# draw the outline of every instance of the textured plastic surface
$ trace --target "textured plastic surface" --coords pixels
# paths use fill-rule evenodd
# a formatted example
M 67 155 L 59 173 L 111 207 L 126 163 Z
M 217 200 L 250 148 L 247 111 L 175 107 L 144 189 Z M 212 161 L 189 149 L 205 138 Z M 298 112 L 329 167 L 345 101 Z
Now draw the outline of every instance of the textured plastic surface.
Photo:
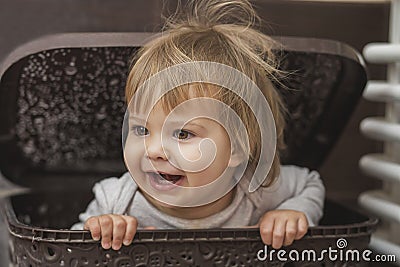
M 132 245 L 125 247 L 118 251 L 102 249 L 99 242 L 91 239 L 90 234 L 86 231 L 59 230 L 69 227 L 74 221 L 80 211 L 84 209 L 91 196 L 88 192 L 63 192 L 29 194 L 12 197 L 6 207 L 7 215 L 11 236 L 11 256 L 13 263 L 17 266 L 113 266 L 117 267 L 138 266 L 267 266 L 361 266 L 366 262 L 331 262 L 327 256 L 324 261 L 306 262 L 299 262 L 261 261 L 257 259 L 257 252 L 264 247 L 260 237 L 258 229 L 160 230 L 151 231 L 147 230 L 138 231 Z M 339 238 L 345 238 L 348 244 L 346 249 L 356 249 L 361 251 L 367 248 L 371 233 L 375 228 L 377 221 L 328 201 L 325 206 L 324 216 L 320 226 L 310 228 L 306 236 L 285 249 L 288 251 L 296 249 L 298 251 L 313 250 L 318 254 L 324 249 L 332 248 L 337 250 L 336 243 Z

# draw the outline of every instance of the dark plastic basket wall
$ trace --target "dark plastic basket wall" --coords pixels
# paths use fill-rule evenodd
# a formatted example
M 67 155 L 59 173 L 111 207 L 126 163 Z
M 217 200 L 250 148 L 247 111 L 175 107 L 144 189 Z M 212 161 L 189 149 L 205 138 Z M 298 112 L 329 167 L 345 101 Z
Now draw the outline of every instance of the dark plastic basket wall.
M 263 246 L 257 229 L 169 230 L 139 231 L 132 245 L 117 251 L 103 250 L 98 242 L 91 240 L 89 232 L 67 230 L 78 218 L 79 212 L 83 211 L 92 197 L 90 190 L 95 181 L 111 175 L 118 175 L 125 171 L 121 155 L 121 127 L 124 110 L 124 85 L 131 55 L 153 34 L 139 33 L 115 34 L 63 34 L 42 38 L 17 49 L 2 65 L 0 89 L 0 169 L 9 180 L 34 189 L 33 193 L 11 197 L 4 209 L 9 223 L 11 259 L 16 266 L 256 266 L 282 266 L 283 262 L 259 262 L 255 255 Z M 288 148 L 283 158 L 284 163 L 293 163 L 315 169 L 321 164 L 340 133 L 356 104 L 366 83 L 366 72 L 358 54 L 348 46 L 333 41 L 297 38 L 280 38 L 285 49 L 277 50 L 282 57 L 281 68 L 293 74 L 284 83 L 290 90 L 284 90 L 277 85 L 291 113 L 285 137 Z M 376 221 L 328 202 L 322 226 L 311 228 L 305 238 L 294 243 L 289 249 L 314 249 L 318 251 L 335 246 L 338 238 L 346 238 L 350 248 L 366 248 Z M 289 266 L 304 265 L 311 266 L 305 263 L 285 263 Z M 337 266 L 328 262 L 311 265 Z
M 117 251 L 102 249 L 99 242 L 93 241 L 87 231 L 79 231 L 59 230 L 68 227 L 75 222 L 78 214 L 85 207 L 90 198 L 90 193 L 63 191 L 61 192 L 29 194 L 12 197 L 6 209 L 11 236 L 11 258 L 17 266 L 111 266 L 119 267 L 138 266 L 292 266 L 363 266 L 366 262 L 331 262 L 327 256 L 323 261 L 307 262 L 280 262 L 275 257 L 274 261 L 261 261 L 257 259 L 257 254 L 260 249 L 265 249 L 257 229 L 165 230 L 157 230 L 153 231 L 143 230 L 138 232 L 132 244 Z M 344 238 L 347 243 L 346 249 L 355 249 L 362 251 L 367 248 L 371 233 L 375 228 L 376 220 L 370 219 L 366 216 L 350 210 L 331 202 L 326 202 L 324 216 L 320 226 L 310 228 L 306 236 L 285 249 L 289 251 L 294 250 L 301 252 L 305 250 L 314 250 L 318 256 L 321 251 L 330 247 L 337 249 L 337 242 L 339 238 Z

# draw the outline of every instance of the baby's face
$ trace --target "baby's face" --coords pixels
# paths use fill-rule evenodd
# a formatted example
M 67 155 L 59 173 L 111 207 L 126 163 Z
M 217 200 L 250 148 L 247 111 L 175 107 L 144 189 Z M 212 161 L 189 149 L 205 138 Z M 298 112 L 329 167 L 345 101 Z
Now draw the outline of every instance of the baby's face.
M 229 136 L 223 126 L 211 117 L 217 116 L 218 108 L 211 105 L 206 106 L 201 103 L 188 101 L 183 108 L 177 108 L 167 115 L 160 104 L 156 105 L 146 118 L 144 114 L 130 113 L 129 118 L 129 131 L 125 146 L 124 155 L 127 166 L 139 186 L 147 192 L 165 194 L 172 194 L 177 193 L 176 189 L 180 187 L 200 187 L 208 184 L 216 180 L 228 169 L 232 169 L 239 164 L 231 159 L 231 144 Z

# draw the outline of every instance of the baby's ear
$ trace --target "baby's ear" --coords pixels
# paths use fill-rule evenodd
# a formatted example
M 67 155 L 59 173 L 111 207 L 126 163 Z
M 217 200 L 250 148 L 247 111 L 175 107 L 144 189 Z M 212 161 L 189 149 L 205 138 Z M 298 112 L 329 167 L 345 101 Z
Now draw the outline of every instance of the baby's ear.
M 228 165 L 228 167 L 232 167 L 232 168 L 236 167 L 242 163 L 245 159 L 244 153 L 238 149 L 233 149 L 233 151 L 232 151 Z

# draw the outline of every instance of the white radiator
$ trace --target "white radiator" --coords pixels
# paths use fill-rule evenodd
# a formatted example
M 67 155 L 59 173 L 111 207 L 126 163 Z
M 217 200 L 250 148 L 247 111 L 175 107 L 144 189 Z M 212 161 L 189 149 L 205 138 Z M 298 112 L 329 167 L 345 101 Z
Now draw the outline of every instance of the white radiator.
M 365 173 L 383 181 L 383 189 L 365 192 L 360 195 L 358 200 L 360 205 L 375 215 L 380 217 L 381 223 L 376 233 L 372 235 L 370 247 L 376 251 L 383 254 L 391 254 L 396 256 L 397 263 L 400 267 L 400 0 L 392 0 L 391 5 L 389 36 L 389 43 L 372 43 L 365 46 L 363 53 L 366 60 L 372 63 L 379 63 L 388 64 L 387 81 L 369 81 L 364 92 L 364 96 L 367 100 L 386 102 L 385 117 L 366 118 L 360 123 L 360 128 L 363 133 L 370 138 L 384 142 L 384 154 L 371 154 L 363 156 L 360 160 L 359 166 Z

